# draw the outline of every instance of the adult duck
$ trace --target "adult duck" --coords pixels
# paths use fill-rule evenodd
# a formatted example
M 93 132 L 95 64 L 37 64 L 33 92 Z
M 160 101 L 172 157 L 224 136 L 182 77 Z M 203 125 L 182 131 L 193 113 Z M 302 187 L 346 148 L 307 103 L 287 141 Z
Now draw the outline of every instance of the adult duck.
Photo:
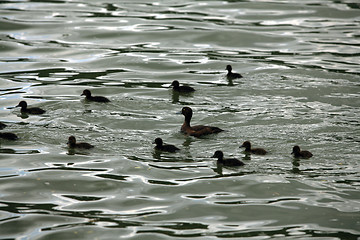
M 193 126 L 190 125 L 191 120 L 193 112 L 191 108 L 189 107 L 183 107 L 181 112 L 185 117 L 185 119 L 183 124 L 181 128 L 181 132 L 185 134 L 190 136 L 199 137 L 210 134 L 222 132 L 223 130 L 217 127 L 201 125 Z

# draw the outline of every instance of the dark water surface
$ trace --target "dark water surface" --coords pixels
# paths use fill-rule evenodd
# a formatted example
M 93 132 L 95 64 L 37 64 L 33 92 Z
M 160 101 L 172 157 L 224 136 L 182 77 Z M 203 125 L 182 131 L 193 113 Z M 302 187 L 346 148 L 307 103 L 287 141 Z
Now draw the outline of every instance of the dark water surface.
M 322 1 L 163 1 L 64 1 L 6 0 L 0 3 L 0 120 L 9 126 L 2 131 L 14 132 L 21 138 L 16 141 L 0 140 L 0 239 L 250 239 L 358 239 L 360 235 L 360 149 L 360 4 L 356 0 Z M 184 105 L 194 109 L 193 123 L 219 126 L 227 131 L 212 136 L 197 138 L 183 136 L 179 131 L 184 118 L 178 113 Z M 226 157 L 238 157 L 247 165 L 240 168 L 219 167 L 211 156 L 217 150 L 222 150 Z M 22 100 L 47 110 L 46 115 L 26 117 L 13 107 Z M 154 152 L 152 142 L 157 137 L 182 149 L 178 154 Z M 71 134 L 96 146 L 91 150 L 67 150 L 66 141 Z M 271 152 L 266 156 L 247 155 L 239 147 L 244 140 L 250 140 L 254 146 L 265 148 Z M 175 95 L 168 85 L 176 79 L 197 89 L 192 95 Z M 85 88 L 111 99 L 110 104 L 88 103 L 80 95 Z M 296 160 L 290 154 L 295 143 L 315 155 L 310 160 Z M 245 77 L 229 82 L 225 77 L 227 64 L 231 64 L 235 72 L 239 72 Z

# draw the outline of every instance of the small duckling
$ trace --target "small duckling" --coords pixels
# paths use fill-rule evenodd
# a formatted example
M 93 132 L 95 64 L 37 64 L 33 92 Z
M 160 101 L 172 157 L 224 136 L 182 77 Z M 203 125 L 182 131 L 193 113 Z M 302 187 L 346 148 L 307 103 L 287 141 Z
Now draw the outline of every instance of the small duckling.
M 242 78 L 242 75 L 238 73 L 233 73 L 232 71 L 232 67 L 231 65 L 227 65 L 226 68 L 227 72 L 228 71 L 227 75 L 226 75 L 228 80 L 232 80 L 238 78 Z
M 90 90 L 86 89 L 85 89 L 81 95 L 81 96 L 85 95 L 87 100 L 97 102 L 99 102 L 106 103 L 111 101 L 107 98 L 102 96 L 92 96 Z
M 298 147 L 297 145 L 293 147 L 293 150 L 291 154 L 293 154 L 295 158 L 309 158 L 313 156 L 314 155 L 310 152 L 305 150 L 301 151 L 299 145 Z
M 251 148 L 251 143 L 249 141 L 245 141 L 240 147 L 241 149 L 241 147 L 245 147 L 245 152 L 259 155 L 264 155 L 268 152 L 265 149 L 261 148 Z
M 74 136 L 70 136 L 68 139 L 68 140 L 67 144 L 69 148 L 74 148 L 89 149 L 94 148 L 94 146 L 88 143 L 83 142 L 79 143 L 76 143 L 76 138 Z
M 195 89 L 189 86 L 180 86 L 179 82 L 176 80 L 174 80 L 170 86 L 173 86 L 173 90 L 181 93 L 187 93 L 194 92 L 195 90 Z
M 181 128 L 181 132 L 188 135 L 196 137 L 199 137 L 210 134 L 222 132 L 223 130 L 217 127 L 207 126 L 201 125 L 193 126 L 191 127 L 190 123 L 192 116 L 192 109 L 189 107 L 183 107 L 181 112 L 185 117 L 184 123 L 183 124 Z
M 16 134 L 8 132 L 2 132 L 4 133 L 0 133 L 0 138 L 8 140 L 17 140 L 18 138 L 18 136 Z
M 44 114 L 46 111 L 42 109 L 37 107 L 33 107 L 29 108 L 27 106 L 27 102 L 25 101 L 20 101 L 18 105 L 15 107 L 21 107 L 21 113 L 32 114 Z
M 230 158 L 224 159 L 223 156 L 224 156 L 222 151 L 216 151 L 212 157 L 212 158 L 216 158 L 218 159 L 217 162 L 225 166 L 244 166 L 245 164 L 241 161 L 235 158 Z
M 173 145 L 169 144 L 164 144 L 162 139 L 160 138 L 156 138 L 154 142 L 153 143 L 157 145 L 153 148 L 160 151 L 163 151 L 173 153 L 180 150 L 180 149 Z

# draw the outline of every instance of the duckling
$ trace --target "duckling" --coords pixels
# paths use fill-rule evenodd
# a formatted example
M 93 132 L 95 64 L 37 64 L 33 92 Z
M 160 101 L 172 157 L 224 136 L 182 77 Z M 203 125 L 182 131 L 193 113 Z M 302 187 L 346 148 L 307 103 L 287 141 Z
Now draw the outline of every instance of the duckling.
M 245 152 L 246 152 L 259 155 L 264 155 L 268 152 L 265 149 L 261 148 L 251 148 L 251 143 L 249 141 L 245 141 L 240 147 L 241 149 L 241 147 L 245 147 Z
M 27 102 L 25 101 L 20 101 L 18 105 L 15 107 L 21 107 L 21 113 L 32 114 L 44 114 L 46 111 L 42 109 L 37 107 L 33 107 L 29 108 L 27 106 Z
M 154 142 L 153 143 L 157 145 L 154 148 L 154 149 L 167 152 L 173 153 L 180 150 L 180 149 L 173 145 L 169 144 L 164 144 L 162 139 L 160 138 L 156 138 Z
M 174 80 L 170 86 L 173 86 L 173 90 L 181 93 L 187 93 L 194 92 L 195 90 L 195 89 L 189 86 L 180 86 L 179 82 L 176 80 Z
M 212 158 L 216 158 L 218 159 L 217 162 L 225 166 L 244 166 L 245 164 L 241 161 L 235 158 L 229 158 L 225 159 L 224 160 L 223 155 L 224 157 L 223 152 L 218 150 L 219 151 L 216 151 L 212 157 Z
M 81 96 L 85 95 L 87 100 L 97 102 L 99 102 L 106 103 L 111 101 L 107 98 L 102 96 L 92 96 L 90 90 L 86 89 L 85 89 L 81 95 Z
M 223 130 L 217 127 L 208 126 L 200 125 L 195 126 L 191 126 L 190 123 L 192 116 L 192 109 L 189 107 L 183 107 L 181 112 L 185 117 L 184 123 L 183 124 L 181 128 L 181 132 L 188 135 L 192 136 L 199 137 L 210 134 L 222 132 Z
M 309 158 L 313 156 L 314 155 L 310 152 L 305 150 L 301 151 L 299 145 L 298 147 L 297 145 L 293 147 L 293 150 L 291 154 L 293 154 L 295 158 Z
M 88 143 L 83 142 L 79 143 L 76 143 L 76 138 L 74 136 L 70 136 L 68 139 L 68 140 L 67 144 L 69 148 L 74 148 L 89 149 L 94 148 L 94 146 Z
M 228 71 L 227 75 L 226 75 L 228 80 L 232 80 L 238 78 L 242 78 L 242 75 L 238 73 L 233 73 L 232 71 L 232 67 L 231 65 L 227 65 L 226 68 L 227 72 Z

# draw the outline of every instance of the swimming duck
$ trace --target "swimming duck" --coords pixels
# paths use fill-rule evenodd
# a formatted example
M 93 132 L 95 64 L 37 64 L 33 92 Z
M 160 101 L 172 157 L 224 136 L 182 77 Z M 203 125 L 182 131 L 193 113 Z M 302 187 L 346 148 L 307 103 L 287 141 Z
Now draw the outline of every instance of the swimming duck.
M 264 155 L 268 152 L 265 149 L 261 148 L 251 148 L 251 143 L 249 141 L 245 141 L 240 147 L 241 149 L 241 147 L 245 147 L 245 152 L 254 154 L 263 155 Z
M 173 86 L 173 90 L 179 92 L 183 93 L 187 93 L 194 92 L 195 90 L 195 89 L 189 86 L 180 86 L 179 82 L 176 80 L 174 80 L 170 86 Z
M 241 161 L 235 158 L 228 158 L 224 159 L 223 156 L 224 156 L 222 151 L 216 151 L 212 157 L 212 158 L 216 158 L 218 159 L 217 162 L 225 166 L 244 166 L 245 164 Z
M 18 138 L 18 136 L 16 134 L 8 132 L 2 132 L 4 133 L 0 133 L 0 138 L 8 140 L 17 140 Z
M 169 152 L 173 153 L 180 150 L 180 149 L 173 145 L 168 144 L 164 144 L 162 139 L 160 138 L 156 138 L 154 142 L 153 143 L 157 145 L 154 148 L 154 149 L 162 151 Z
M 0 130 L 4 129 L 7 125 L 1 122 L 0 123 Z
M 37 107 L 33 107 L 29 108 L 27 106 L 27 102 L 25 101 L 20 101 L 18 105 L 15 107 L 21 107 L 21 113 L 32 114 L 42 114 L 46 112 L 46 111 L 42 109 Z
M 198 137 L 205 135 L 222 132 L 223 130 L 217 127 L 208 126 L 200 125 L 195 126 L 191 126 L 190 123 L 192 116 L 192 109 L 189 107 L 183 107 L 181 112 L 185 117 L 184 123 L 183 124 L 181 128 L 181 132 L 188 135 Z
M 310 152 L 305 150 L 301 151 L 299 145 L 298 147 L 297 145 L 293 147 L 293 150 L 291 154 L 293 154 L 295 158 L 309 158 L 313 156 L 314 155 Z
M 107 98 L 102 96 L 92 96 L 90 90 L 86 89 L 85 89 L 81 95 L 81 96 L 85 95 L 87 100 L 97 102 L 99 102 L 106 103 L 111 101 Z
M 88 143 L 83 142 L 79 143 L 76 143 L 76 138 L 74 136 L 70 136 L 68 139 L 68 140 L 67 144 L 69 148 L 75 148 L 90 149 L 94 147 L 94 146 Z
M 227 72 L 228 71 L 227 75 L 226 75 L 228 80 L 232 80 L 238 78 L 242 78 L 242 75 L 238 73 L 233 73 L 232 71 L 232 67 L 231 65 L 227 65 L 226 68 Z

